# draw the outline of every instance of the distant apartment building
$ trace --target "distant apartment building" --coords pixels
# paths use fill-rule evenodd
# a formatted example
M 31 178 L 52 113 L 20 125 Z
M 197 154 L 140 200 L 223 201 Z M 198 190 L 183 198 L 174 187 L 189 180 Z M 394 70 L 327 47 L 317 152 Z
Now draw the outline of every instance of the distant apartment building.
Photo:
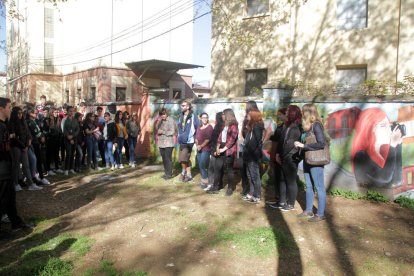
M 152 89 L 164 88 L 165 92 L 162 96 L 167 98 L 176 94 L 181 98 L 192 96 L 191 71 L 181 70 L 195 68 L 191 64 L 192 59 L 193 21 L 195 4 L 193 0 L 122 0 L 59 1 L 57 7 L 48 1 L 37 1 L 21 0 L 16 2 L 20 18 L 8 18 L 7 25 L 8 67 L 7 75 L 8 95 L 16 102 L 33 102 L 39 100 L 40 95 L 45 95 L 60 106 L 66 103 L 75 105 L 83 101 L 93 105 L 114 103 L 129 105 L 140 104 L 143 93 Z
M 395 83 L 402 80 L 406 76 L 414 74 L 414 0 L 309 0 L 305 1 L 271 0 L 230 0 L 214 2 L 216 12 L 213 15 L 212 38 L 212 96 L 230 97 L 235 96 L 246 96 L 260 94 L 262 84 L 303 83 L 335 87 L 338 94 L 352 92 L 366 80 L 390 81 Z

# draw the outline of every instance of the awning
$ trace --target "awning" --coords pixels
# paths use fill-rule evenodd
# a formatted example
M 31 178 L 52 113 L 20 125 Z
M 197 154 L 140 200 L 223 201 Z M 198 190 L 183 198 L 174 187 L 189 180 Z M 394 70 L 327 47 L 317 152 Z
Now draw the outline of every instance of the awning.
M 183 69 L 192 69 L 201 67 L 205 67 L 204 66 L 174 62 L 169 61 L 152 59 L 153 60 L 148 60 L 135 62 L 124 63 L 138 76 L 146 72 L 157 73 L 174 72 Z

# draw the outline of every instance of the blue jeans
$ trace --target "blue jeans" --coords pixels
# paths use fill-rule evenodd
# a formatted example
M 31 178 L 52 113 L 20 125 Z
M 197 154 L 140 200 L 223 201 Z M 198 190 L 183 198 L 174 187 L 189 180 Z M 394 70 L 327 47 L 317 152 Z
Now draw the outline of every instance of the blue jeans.
M 128 137 L 128 143 L 129 147 L 130 159 L 129 161 L 131 162 L 135 162 L 135 149 L 137 142 L 137 137 Z
M 104 143 L 105 155 L 106 165 L 108 166 L 112 164 L 112 165 L 116 165 L 115 164 L 113 152 L 113 141 L 105 141 Z
M 201 152 L 197 152 L 197 157 L 198 165 L 200 170 L 201 178 L 204 180 L 208 180 L 208 171 L 210 156 L 210 152 L 208 151 L 199 151 Z
M 91 135 L 87 135 L 86 138 L 87 154 L 88 154 L 87 158 L 88 166 L 90 166 L 91 160 L 93 163 L 95 167 L 97 164 L 97 146 L 96 139 Z
M 118 141 L 117 146 L 115 153 L 115 160 L 116 164 L 121 165 L 122 163 L 122 150 L 124 143 L 124 138 L 120 137 L 118 137 Z
M 251 160 L 247 161 L 246 159 L 247 164 L 246 169 L 247 177 L 249 181 L 250 187 L 250 192 L 254 197 L 259 198 L 261 197 L 261 182 L 259 165 L 259 161 L 255 161 Z
M 31 146 L 29 147 L 28 148 L 28 156 L 30 171 L 33 177 L 37 172 L 37 160 L 33 150 Z
M 318 198 L 318 206 L 317 215 L 320 217 L 324 217 L 324 213 L 326 204 L 326 194 L 324 182 L 324 166 L 312 166 L 304 163 L 304 174 L 306 185 L 306 212 L 311 213 L 313 210 L 314 193 L 313 186 L 315 186 L 317 192 Z

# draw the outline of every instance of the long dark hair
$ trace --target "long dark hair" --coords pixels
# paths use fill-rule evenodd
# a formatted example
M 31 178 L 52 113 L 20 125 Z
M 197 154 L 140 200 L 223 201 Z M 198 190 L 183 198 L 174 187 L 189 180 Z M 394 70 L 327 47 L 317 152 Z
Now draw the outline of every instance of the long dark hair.
M 117 125 L 120 121 L 119 116 L 119 114 L 122 114 L 122 111 L 118 110 L 115 114 L 115 116 L 114 120 Z
M 23 115 L 21 119 L 20 120 L 18 116 L 19 112 L 22 112 L 22 110 L 19 106 L 15 106 L 14 108 L 13 106 L 11 113 L 9 121 L 10 124 L 20 124 L 24 119 Z
M 289 126 L 294 123 L 299 125 L 301 123 L 302 117 L 301 109 L 296 105 L 289 105 L 287 109 L 286 115 L 287 117 L 286 126 Z
M 250 111 L 255 110 L 259 110 L 256 102 L 252 100 L 251 100 L 247 102 L 246 105 L 246 116 Z
M 92 117 L 92 113 L 90 112 L 86 114 L 84 119 L 83 121 L 84 125 L 86 125 L 90 123 L 94 123 L 95 122 L 91 119 Z

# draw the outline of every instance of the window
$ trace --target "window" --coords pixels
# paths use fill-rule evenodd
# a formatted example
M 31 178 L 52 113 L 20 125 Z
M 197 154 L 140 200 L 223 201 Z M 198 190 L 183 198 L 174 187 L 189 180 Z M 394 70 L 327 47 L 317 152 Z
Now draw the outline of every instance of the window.
M 182 99 L 185 97 L 183 97 L 181 89 L 173 89 L 173 99 Z
M 343 116 L 341 119 L 341 137 L 345 137 L 348 136 L 349 131 L 348 124 L 348 120 L 347 116 Z
M 44 37 L 47 38 L 54 38 L 54 9 L 50 8 L 45 8 L 44 11 Z
M 124 87 L 116 87 L 116 100 L 117 102 L 122 101 L 126 101 L 126 88 Z
M 247 15 L 250 16 L 254 16 L 260 14 L 264 14 L 268 12 L 269 10 L 269 0 L 247 0 Z
M 334 118 L 332 118 L 328 120 L 328 133 L 330 137 L 335 138 L 336 138 L 336 119 Z
M 367 67 L 354 68 L 350 67 L 350 68 L 337 67 L 336 76 L 336 88 L 338 94 L 348 94 L 354 92 L 359 89 L 366 79 L 367 73 Z
M 407 172 L 407 185 L 412 185 L 413 183 L 413 173 L 411 172 Z
M 259 69 L 257 70 L 246 70 L 245 73 L 245 81 L 246 79 L 245 88 L 245 95 L 248 96 L 257 96 L 261 95 L 263 91 L 261 87 L 265 84 L 267 83 L 267 69 Z
M 76 103 L 80 103 L 82 99 L 81 93 L 81 89 L 78 88 L 77 90 L 76 99 Z
M 51 43 L 44 42 L 44 69 L 45 73 L 54 73 L 54 66 L 53 59 L 54 45 Z
M 96 101 L 96 87 L 90 87 L 89 100 L 90 101 Z
M 65 92 L 66 96 L 65 94 L 66 102 L 68 104 L 69 104 L 70 98 L 70 91 L 67 89 Z
M 339 30 L 360 29 L 367 27 L 367 21 L 368 9 L 367 0 L 337 0 L 337 11 L 336 9 L 337 27 L 335 27 Z

